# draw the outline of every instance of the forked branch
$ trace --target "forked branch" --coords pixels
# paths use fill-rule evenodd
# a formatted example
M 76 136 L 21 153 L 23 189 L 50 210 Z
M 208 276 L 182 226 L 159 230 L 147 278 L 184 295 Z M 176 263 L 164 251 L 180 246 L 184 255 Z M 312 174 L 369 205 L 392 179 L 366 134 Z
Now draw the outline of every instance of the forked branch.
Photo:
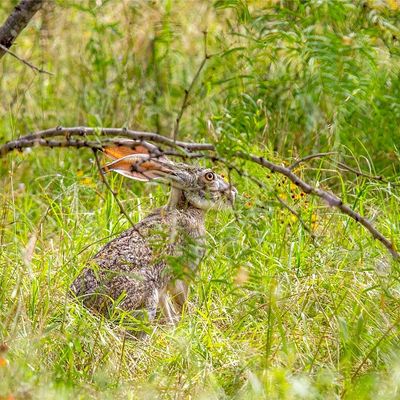
M 54 75 L 54 74 L 38 67 L 37 67 L 28 61 L 22 58 L 10 50 L 5 46 L 1 44 L 0 45 L 0 51 L 3 51 L 9 54 L 36 72 L 50 75 Z
M 0 44 L 7 49 L 11 47 L 16 38 L 28 24 L 32 18 L 41 7 L 44 1 L 45 0 L 21 0 L 19 4 L 17 5 L 4 23 L 0 28 Z M 0 59 L 7 52 L 4 48 L 0 48 Z

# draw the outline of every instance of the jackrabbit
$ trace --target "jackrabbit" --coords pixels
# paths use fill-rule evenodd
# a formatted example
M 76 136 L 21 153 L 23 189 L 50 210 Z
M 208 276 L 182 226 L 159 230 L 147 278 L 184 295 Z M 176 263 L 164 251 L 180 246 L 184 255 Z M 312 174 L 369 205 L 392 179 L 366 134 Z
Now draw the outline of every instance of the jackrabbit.
M 225 208 L 234 202 L 237 190 L 210 169 L 202 168 L 181 163 L 175 163 L 163 156 L 156 156 L 149 150 L 156 147 L 146 143 L 146 145 L 109 147 L 105 149 L 105 153 L 114 159 L 102 169 L 107 172 L 114 171 L 132 179 L 143 181 L 157 180 L 169 184 L 171 188 L 169 202 L 163 207 L 155 210 L 133 227 L 125 231 L 121 235 L 104 246 L 83 270 L 71 286 L 72 292 L 81 299 L 88 308 L 104 314 L 108 314 L 111 305 L 117 303 L 120 308 L 127 311 L 146 309 L 149 321 L 154 319 L 159 303 L 167 320 L 174 323 L 180 316 L 181 308 L 187 296 L 187 285 L 183 276 L 194 272 L 205 250 L 205 214 L 207 210 Z

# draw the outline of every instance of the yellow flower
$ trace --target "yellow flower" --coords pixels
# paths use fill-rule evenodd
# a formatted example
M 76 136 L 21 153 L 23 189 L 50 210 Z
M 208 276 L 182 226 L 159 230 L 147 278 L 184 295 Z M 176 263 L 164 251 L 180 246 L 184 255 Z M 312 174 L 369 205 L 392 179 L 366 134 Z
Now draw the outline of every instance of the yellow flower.
M 81 183 L 84 185 L 89 186 L 93 186 L 93 181 L 91 177 L 86 177 L 82 179 L 81 178 Z

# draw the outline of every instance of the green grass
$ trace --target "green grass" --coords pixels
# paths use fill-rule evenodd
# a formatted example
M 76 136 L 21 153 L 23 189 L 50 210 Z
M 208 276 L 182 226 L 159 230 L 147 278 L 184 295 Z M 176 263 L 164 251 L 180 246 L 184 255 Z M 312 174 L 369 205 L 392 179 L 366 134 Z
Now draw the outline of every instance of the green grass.
M 182 398 L 205 399 L 338 399 L 398 399 L 400 370 L 399 265 L 360 225 L 314 198 L 304 197 L 284 179 L 247 162 L 239 167 L 264 182 L 264 189 L 232 171 L 232 179 L 240 194 L 234 210 L 208 214 L 208 253 L 191 285 L 189 301 L 179 324 L 174 327 L 156 323 L 148 341 L 125 340 L 123 321 L 109 321 L 93 315 L 68 296 L 68 288 L 81 269 L 101 246 L 129 225 L 99 177 L 90 151 L 34 149 L 30 152 L 10 154 L 0 161 L 0 340 L 10 348 L 0 355 L 0 374 L 0 399 L 105 399 Z M 170 135 L 184 94 L 203 56 L 203 29 L 208 28 L 209 53 L 214 52 L 191 95 L 191 103 L 182 120 L 180 137 L 190 140 L 216 141 L 224 155 L 240 148 L 261 154 L 278 163 L 317 151 L 338 151 L 334 158 L 312 161 L 297 172 L 310 182 L 337 193 L 361 214 L 367 216 L 392 242 L 400 244 L 400 195 L 398 187 L 337 170 L 337 160 L 398 182 L 398 111 L 399 63 L 396 42 L 399 15 L 396 9 L 346 1 L 320 2 L 282 2 L 280 6 L 258 2 L 140 2 L 86 1 L 59 1 L 43 15 L 39 15 L 19 39 L 14 51 L 55 73 L 54 77 L 38 75 L 8 56 L 1 60 L 0 136 L 2 142 L 34 130 L 60 125 L 127 126 Z M 153 209 L 165 203 L 167 194 L 161 185 L 135 183 L 114 175 L 109 180 L 135 223 Z M 297 210 L 316 236 L 316 244 L 295 218 L 276 201 L 276 193 Z M 0 20 L 10 11 L 12 1 L 0 6 Z M 227 174 L 222 164 L 215 168 Z
M 75 165 L 76 152 L 35 150 L 35 155 L 12 155 L 5 162 L 12 171 L 3 178 L 1 251 L 1 335 L 10 348 L 5 356 L 10 363 L 1 369 L 0 392 L 21 396 L 57 398 L 64 397 L 138 398 L 159 396 L 202 397 L 334 398 L 345 389 L 350 397 L 353 390 L 359 398 L 396 398 L 398 361 L 398 272 L 385 251 L 357 224 L 312 200 L 297 207 L 318 216 L 314 228 L 318 238 L 318 247 L 314 246 L 309 236 L 290 215 L 273 203 L 268 210 L 256 208 L 263 195 L 246 180 L 233 177 L 242 195 L 234 212 L 210 213 L 207 223 L 209 252 L 191 286 L 190 300 L 181 322 L 174 328 L 158 324 L 148 342 L 124 341 L 123 331 L 113 323 L 94 316 L 67 296 L 67 290 L 80 268 L 108 238 L 129 225 L 119 215 L 118 206 L 98 178 L 95 168 Z M 387 196 L 381 186 L 364 182 L 347 190 L 348 194 L 364 188 L 358 199 L 358 208 L 380 209 L 381 230 L 398 232 L 398 201 Z M 141 186 L 115 178 L 112 183 L 119 190 L 123 203 L 135 221 L 167 199 L 161 188 L 152 185 L 136 195 Z M 50 173 L 57 162 L 57 174 Z M 290 193 L 286 185 L 281 193 Z M 254 204 L 248 204 L 247 192 Z

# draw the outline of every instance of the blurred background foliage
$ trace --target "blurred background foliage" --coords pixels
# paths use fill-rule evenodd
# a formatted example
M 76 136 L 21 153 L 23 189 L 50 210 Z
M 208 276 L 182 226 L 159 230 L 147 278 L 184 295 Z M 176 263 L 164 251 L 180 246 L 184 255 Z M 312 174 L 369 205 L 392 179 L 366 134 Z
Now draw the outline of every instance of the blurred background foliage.
M 207 222 L 209 251 L 194 283 L 186 314 L 176 328 L 158 326 L 151 340 L 143 344 L 127 342 L 114 324 L 94 316 L 67 296 L 68 288 L 77 272 L 105 241 L 128 226 L 115 201 L 100 182 L 90 151 L 35 149 L 29 152 L 11 154 L 0 162 L 0 341 L 8 341 L 10 350 L 0 350 L 0 398 L 187 398 L 352 399 L 399 398 L 399 312 L 400 291 L 398 267 L 359 225 L 303 193 L 282 178 L 246 163 L 240 165 L 247 173 L 265 182 L 263 190 L 240 173 L 231 177 L 241 193 L 233 213 L 210 214 Z M 59 0 L 48 1 L 18 38 L 13 51 L 55 75 L 37 74 L 7 54 L 0 62 L 0 143 L 32 131 L 58 126 L 128 127 L 172 136 L 184 96 L 206 55 L 210 56 L 189 94 L 189 104 L 183 115 L 177 137 L 190 141 L 214 142 L 223 155 L 239 149 L 263 155 L 279 163 L 316 152 L 335 151 L 333 158 L 298 168 L 296 172 L 324 189 L 333 190 L 364 216 L 369 217 L 394 243 L 400 243 L 400 199 L 397 185 L 336 170 L 341 160 L 370 174 L 384 175 L 388 180 L 398 182 L 399 167 L 400 77 L 399 71 L 400 3 L 395 0 L 309 0 L 305 1 L 183 0 Z M 134 222 L 165 202 L 165 188 L 108 177 Z M 279 206 L 277 195 L 298 211 L 317 238 L 317 245 L 290 212 Z M 4 20 L 18 1 L 1 0 L 0 21 Z
M 1 131 L 8 136 L 56 125 L 125 126 L 171 135 L 183 96 L 204 56 L 203 32 L 207 31 L 207 54 L 212 55 L 190 97 L 190 104 L 183 117 L 180 136 L 195 140 L 214 140 L 226 137 L 244 148 L 255 140 L 282 156 L 348 149 L 356 154 L 371 157 L 377 169 L 391 169 L 398 158 L 397 147 L 400 112 L 399 95 L 399 14 L 397 1 L 233 1 L 223 0 L 214 2 L 188 1 L 51 1 L 19 39 L 15 49 L 23 56 L 53 72 L 55 77 L 38 76 L 9 56 L 2 62 L 1 87 L 2 95 L 0 105 L 4 114 L 12 113 L 13 119 L 1 119 Z M 15 2 L 5 1 L 0 9 L 0 15 L 3 20 Z

